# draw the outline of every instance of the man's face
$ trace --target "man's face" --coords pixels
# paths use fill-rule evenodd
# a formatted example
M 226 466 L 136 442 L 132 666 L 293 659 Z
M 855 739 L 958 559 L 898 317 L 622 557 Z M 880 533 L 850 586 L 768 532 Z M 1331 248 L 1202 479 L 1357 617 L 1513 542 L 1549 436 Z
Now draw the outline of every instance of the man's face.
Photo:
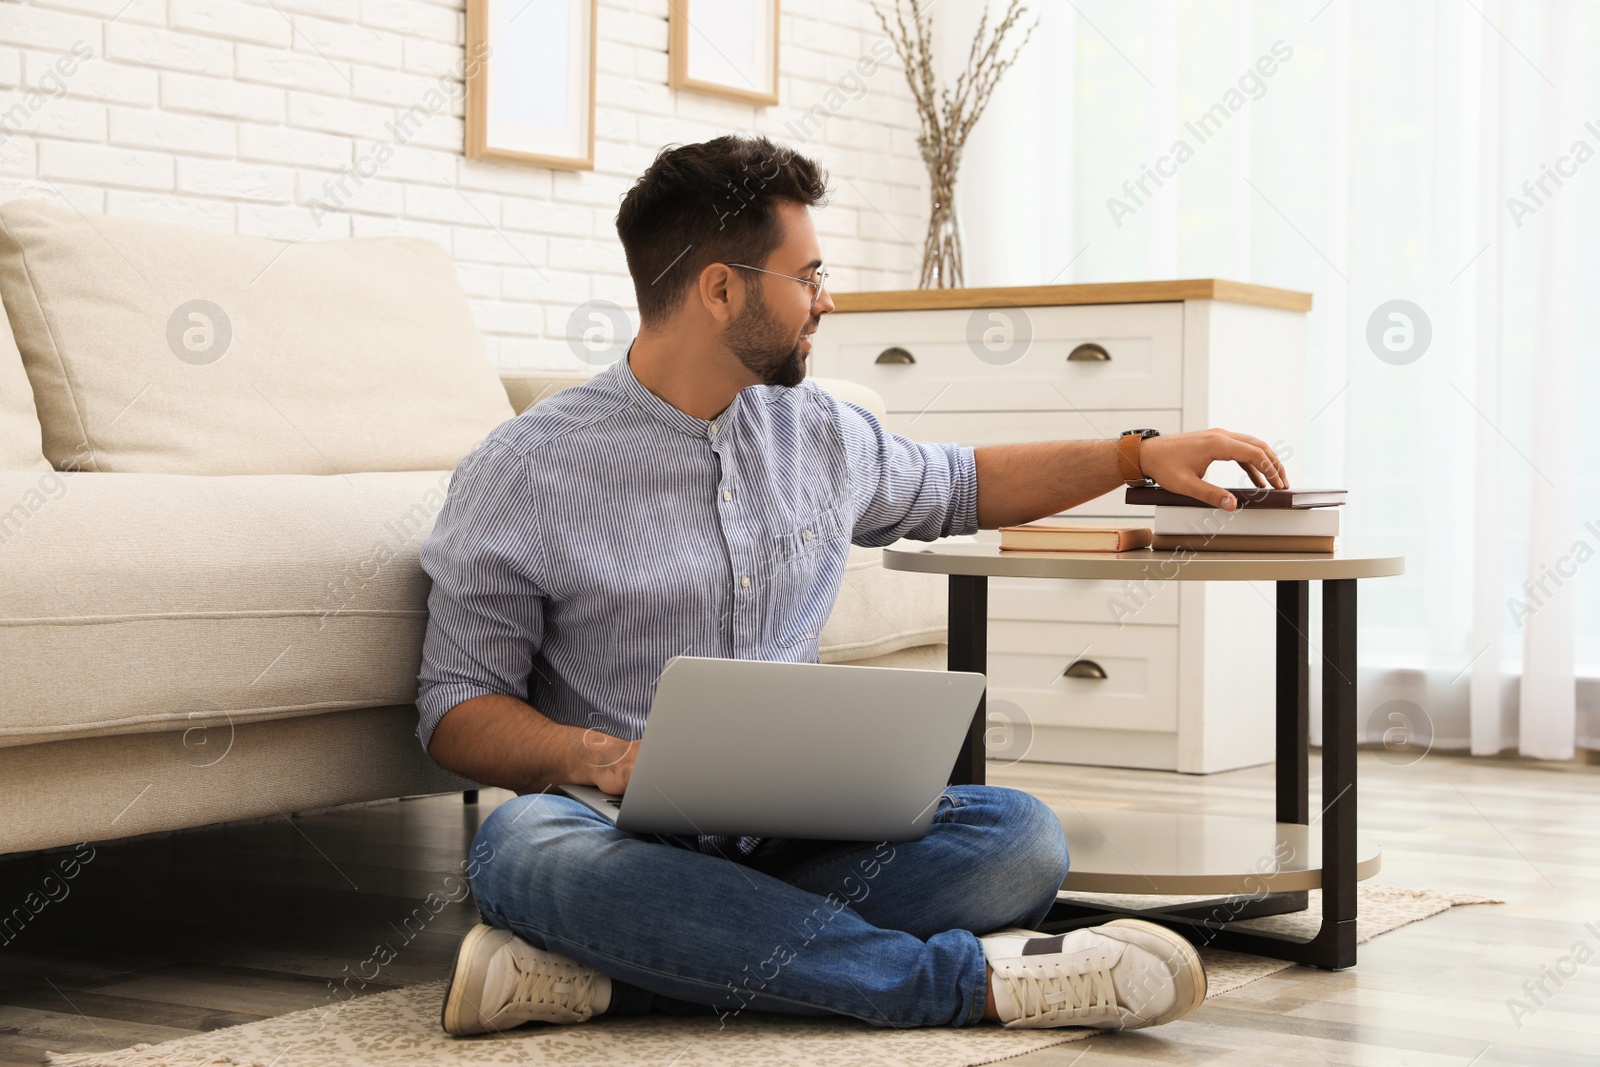
M 819 243 L 809 209 L 793 201 L 783 201 L 778 212 L 784 231 L 784 239 L 764 263 L 754 265 L 776 273 L 772 275 L 734 267 L 744 287 L 745 300 L 741 313 L 726 326 L 723 341 L 746 368 L 764 384 L 795 387 L 806 375 L 805 359 L 812 348 L 809 336 L 819 325 L 821 316 L 834 308 L 826 288 L 812 307 L 813 288 L 794 279 L 815 279 L 822 262 Z

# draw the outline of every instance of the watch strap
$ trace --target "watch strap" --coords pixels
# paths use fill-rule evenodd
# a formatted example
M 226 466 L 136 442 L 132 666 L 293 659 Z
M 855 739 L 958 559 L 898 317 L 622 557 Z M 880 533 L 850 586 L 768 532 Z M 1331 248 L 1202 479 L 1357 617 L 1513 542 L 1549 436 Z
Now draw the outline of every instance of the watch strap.
M 1145 485 L 1148 481 L 1142 470 L 1140 462 L 1140 452 L 1144 436 L 1138 431 L 1130 431 L 1122 434 L 1119 440 L 1119 458 L 1122 476 L 1126 485 L 1130 487 Z

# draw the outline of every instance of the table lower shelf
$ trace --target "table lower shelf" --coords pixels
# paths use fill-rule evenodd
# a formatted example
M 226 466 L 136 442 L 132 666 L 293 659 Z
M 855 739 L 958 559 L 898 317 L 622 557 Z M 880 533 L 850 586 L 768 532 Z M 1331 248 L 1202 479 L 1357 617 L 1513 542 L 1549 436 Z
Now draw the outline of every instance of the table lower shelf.
M 1062 819 L 1072 861 L 1061 896 L 1038 929 L 1055 934 L 1122 918 L 1140 918 L 1169 926 L 1197 945 L 1224 948 L 1326 967 L 1342 966 L 1331 946 L 1353 926 L 1354 918 L 1335 923 L 1325 917 L 1317 934 L 1306 939 L 1276 932 L 1229 927 L 1237 921 L 1306 911 L 1310 890 L 1322 887 L 1321 829 L 1264 818 L 1223 817 L 1194 813 L 1165 813 L 1076 807 Z M 1372 878 L 1381 867 L 1381 851 L 1369 841 L 1357 837 L 1355 875 L 1357 881 Z
M 1321 828 L 1273 821 L 1272 817 L 1228 817 L 1194 813 L 1162 813 L 1113 808 L 1079 807 L 1061 816 L 1069 850 L 1070 866 L 1062 890 L 1095 893 L 1190 895 L 1302 891 L 1321 887 Z M 1356 880 L 1366 880 L 1379 873 L 1381 850 L 1358 834 Z

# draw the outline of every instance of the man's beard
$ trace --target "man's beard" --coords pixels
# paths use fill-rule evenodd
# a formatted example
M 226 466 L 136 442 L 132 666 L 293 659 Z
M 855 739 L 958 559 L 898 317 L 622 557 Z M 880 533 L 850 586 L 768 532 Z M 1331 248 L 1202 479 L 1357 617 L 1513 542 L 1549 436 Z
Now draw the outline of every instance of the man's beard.
M 771 316 L 758 288 L 750 287 L 745 308 L 724 332 L 724 342 L 746 368 L 764 384 L 794 387 L 805 379 L 806 369 L 798 338 Z M 813 330 L 817 324 L 815 320 L 807 325 Z

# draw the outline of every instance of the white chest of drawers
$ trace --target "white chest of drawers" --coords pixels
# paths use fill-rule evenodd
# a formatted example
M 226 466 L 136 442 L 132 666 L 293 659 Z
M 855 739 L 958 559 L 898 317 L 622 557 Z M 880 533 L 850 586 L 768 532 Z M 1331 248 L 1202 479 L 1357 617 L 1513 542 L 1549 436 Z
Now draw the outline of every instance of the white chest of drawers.
M 814 339 L 810 372 L 872 385 L 887 401 L 887 428 L 915 439 L 978 446 L 1022 441 L 1111 438 L 1128 428 L 1152 426 L 1167 434 L 1216 426 L 1250 434 L 1271 443 L 1296 478 L 1295 453 L 1308 449 L 1305 389 L 1305 320 L 1310 294 L 1212 280 L 1169 282 L 841 294 Z M 1004 758 L 1210 773 L 1272 760 L 1274 593 L 1271 583 L 1114 583 L 993 578 L 989 594 L 990 754 Z M 1148 518 L 1152 510 L 1125 505 L 1121 488 L 1064 512 L 1077 522 L 1112 523 Z M 1206 478 L 1224 487 L 1250 484 L 1237 465 L 1214 464 Z M 980 531 L 978 541 L 998 540 L 995 531 Z

